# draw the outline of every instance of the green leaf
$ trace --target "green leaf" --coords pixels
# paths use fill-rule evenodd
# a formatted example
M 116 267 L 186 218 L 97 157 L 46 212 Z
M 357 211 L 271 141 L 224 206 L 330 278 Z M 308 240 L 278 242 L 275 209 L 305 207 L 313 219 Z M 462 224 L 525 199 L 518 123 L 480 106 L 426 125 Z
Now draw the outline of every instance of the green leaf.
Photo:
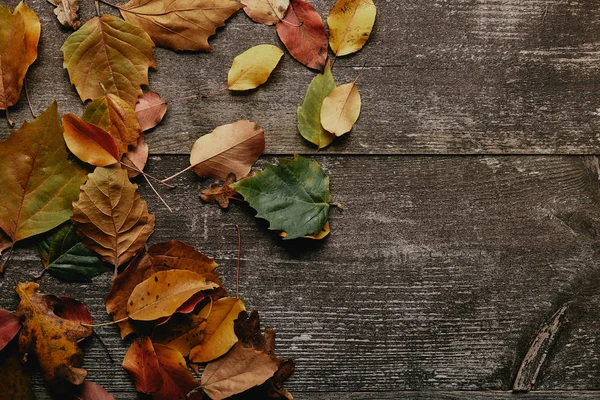
M 69 223 L 62 226 L 41 241 L 38 246 L 38 250 L 45 267 L 50 274 L 59 279 L 72 282 L 90 282 L 92 277 L 102 274 L 108 270 L 98 257 L 81 243 L 76 235 L 76 231 L 72 224 Z
M 337 87 L 329 66 L 327 66 L 323 73 L 316 75 L 308 87 L 303 104 L 297 109 L 298 119 L 298 128 L 302 136 L 307 140 L 316 145 L 321 149 L 329 145 L 335 139 L 336 135 L 327 131 L 322 127 L 320 115 L 323 100 Z
M 316 161 L 311 161 L 296 154 L 293 160 L 281 159 L 278 165 L 267 164 L 264 171 L 259 172 L 253 177 L 242 180 L 231 186 L 257 211 L 256 217 L 266 219 L 270 224 L 269 229 L 287 232 L 284 241 L 318 233 L 328 220 L 330 196 L 329 187 L 329 179 Z

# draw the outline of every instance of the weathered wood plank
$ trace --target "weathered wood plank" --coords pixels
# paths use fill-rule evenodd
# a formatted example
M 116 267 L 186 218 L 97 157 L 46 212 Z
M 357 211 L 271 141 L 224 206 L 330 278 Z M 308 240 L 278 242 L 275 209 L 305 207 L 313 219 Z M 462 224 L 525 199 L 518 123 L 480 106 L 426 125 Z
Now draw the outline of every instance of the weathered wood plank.
M 375 30 L 368 45 L 357 55 L 337 60 L 334 73 L 339 84 L 353 80 L 362 65 L 366 69 L 359 82 L 364 105 L 361 117 L 354 131 L 323 152 L 362 154 L 408 154 L 533 153 L 537 154 L 598 153 L 600 124 L 597 95 L 600 90 L 600 71 L 597 67 L 600 56 L 600 10 L 593 1 L 530 0 L 432 1 L 409 0 L 401 2 L 376 1 L 379 11 Z M 183 154 L 188 152 L 194 140 L 217 126 L 242 118 L 250 118 L 265 128 L 267 135 L 267 154 L 310 153 L 315 150 L 301 138 L 296 129 L 296 109 L 302 99 L 313 74 L 286 55 L 268 84 L 248 94 L 234 95 L 227 92 L 210 98 L 171 103 L 166 121 L 148 137 L 153 154 Z M 234 56 L 257 43 L 278 43 L 274 28 L 253 23 L 241 11 L 211 40 L 213 53 L 176 53 L 161 49 L 156 51 L 158 70 L 151 74 L 151 87 L 170 99 L 209 92 L 225 86 L 227 71 Z M 29 4 L 38 12 L 43 23 L 41 53 L 27 80 L 34 109 L 39 113 L 56 98 L 62 112 L 82 112 L 81 104 L 63 69 L 60 47 L 69 32 L 60 29 L 52 13 L 52 6 L 44 0 L 30 0 Z M 31 118 L 23 98 L 11 111 L 18 122 Z M 334 0 L 313 0 L 315 6 L 325 17 Z M 93 2 L 82 2 L 84 20 L 93 16 Z M 0 138 L 5 138 L 10 130 L 0 124 Z M 4 1 L 13 7 L 18 0 Z M 102 11 L 112 11 L 103 4 Z
M 297 371 L 288 384 L 292 391 L 364 392 L 432 389 L 449 390 L 510 389 L 533 339 L 559 308 L 570 302 L 563 324 L 536 381 L 537 389 L 600 389 L 599 352 L 600 300 L 593 289 L 597 289 L 600 221 L 597 161 L 594 157 L 455 157 L 321 156 L 316 158 L 330 174 L 333 200 L 344 205 L 345 211 L 331 211 L 332 236 L 322 242 L 283 242 L 244 206 L 234 204 L 227 212 L 199 202 L 198 187 L 207 184 L 190 173 L 177 178 L 178 189 L 161 191 L 175 213 L 169 214 L 142 181 L 140 191 L 157 217 L 157 228 L 150 242 L 180 239 L 217 258 L 226 287 L 233 290 L 237 241 L 234 223 L 242 230 L 242 267 L 240 294 L 249 309 L 259 309 L 266 325 L 277 329 L 279 354 L 297 358 Z M 93 338 L 86 349 L 85 364 L 91 379 L 120 394 L 134 389 L 119 365 L 128 344 L 121 342 L 113 326 L 98 330 L 116 363 L 110 364 L 97 338 Z M 41 282 L 43 291 L 85 299 L 98 323 L 109 320 L 102 305 L 111 280 L 107 274 L 88 284 L 63 284 L 46 275 Z M 11 289 L 15 281 L 27 279 L 42 266 L 33 250 L 19 249 L 0 282 L 0 307 L 15 308 L 16 298 Z M 186 165 L 186 156 L 155 156 L 150 159 L 149 173 L 162 177 Z

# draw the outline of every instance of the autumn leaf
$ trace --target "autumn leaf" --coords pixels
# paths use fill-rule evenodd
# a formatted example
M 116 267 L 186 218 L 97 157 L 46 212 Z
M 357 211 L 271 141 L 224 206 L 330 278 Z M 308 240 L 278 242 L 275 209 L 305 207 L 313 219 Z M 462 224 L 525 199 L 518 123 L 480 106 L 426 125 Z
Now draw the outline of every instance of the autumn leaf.
M 189 354 L 191 349 L 200 344 L 204 338 L 204 333 L 206 326 L 206 318 L 195 314 L 176 314 L 164 324 L 157 326 L 154 330 L 152 337 L 153 342 L 163 344 L 172 348 L 178 351 L 186 358 Z
M 127 312 L 130 318 L 134 320 L 145 321 L 152 321 L 164 317 L 170 316 L 174 313 L 189 300 L 202 291 L 213 289 L 219 286 L 218 284 L 210 281 L 201 275 L 192 271 L 184 270 L 168 270 L 158 272 L 136 286 L 129 298 L 127 305 Z
M 76 400 L 115 400 L 113 396 L 108 393 L 103 387 L 93 382 L 86 380 L 83 384 L 79 386 L 77 392 L 74 396 Z
M 58 228 L 53 232 L 42 239 L 38 245 L 38 250 L 44 266 L 47 272 L 59 279 L 71 282 L 89 282 L 94 277 L 107 271 L 105 265 L 99 260 L 97 256 L 82 244 L 79 240 L 72 224 L 68 223 Z
M 4 309 L 0 308 L 0 351 L 2 351 L 7 345 L 17 334 L 21 328 L 21 323 L 18 317 L 14 313 Z
M 116 268 L 130 259 L 142 248 L 154 229 L 155 221 L 154 215 L 149 213 L 146 202 L 142 200 L 137 191 L 137 186 L 129 181 L 127 174 L 118 164 L 108 167 L 97 167 L 93 173 L 88 175 L 88 182 L 81 187 L 79 200 L 73 203 L 73 214 L 72 221 L 83 244 L 91 250 L 100 255 L 103 260 L 112 264 Z
M 289 52 L 296 60 L 312 69 L 322 71 L 325 65 L 327 56 L 327 37 L 325 28 L 321 17 L 311 4 L 303 0 L 290 0 L 290 5 L 284 19 L 275 26 L 279 37 Z
M 228 74 L 228 89 L 235 91 L 243 91 L 253 89 L 265 83 L 283 55 L 283 51 L 275 46 L 267 44 L 261 44 L 251 48 L 234 58 L 233 62 Z
M 149 153 L 149 148 L 145 140 L 143 132 L 138 138 L 137 143 L 134 148 L 129 150 L 123 157 L 122 162 L 126 165 L 133 167 L 131 168 L 127 168 L 128 177 L 131 179 L 139 175 L 141 173 L 138 171 L 143 171 L 147 162 Z
M 135 113 L 140 126 L 141 130 L 145 131 L 153 128 L 161 122 L 167 110 L 167 100 L 162 98 L 158 93 L 149 90 L 139 97 L 138 102 L 135 107 Z
M 85 181 L 85 171 L 75 164 L 69 161 L 62 135 L 62 129 L 58 122 L 57 107 L 55 103 L 31 123 L 25 122 L 19 130 L 13 133 L 6 141 L 0 142 L 0 159 L 13 161 L 0 163 L 0 196 L 2 200 L 0 207 L 0 227 L 10 238 L 12 243 L 50 230 L 69 219 L 72 214 L 72 202 L 77 199 L 79 186 Z
M 61 302 L 55 297 L 41 294 L 37 292 L 39 285 L 35 283 L 19 283 L 15 289 L 21 300 L 16 312 L 23 322 L 23 326 L 19 339 L 20 352 L 26 357 L 30 353 L 35 353 L 46 381 L 59 385 L 63 380 L 78 385 L 82 383 L 87 373 L 84 369 L 80 368 L 82 361 L 82 352 L 76 343 L 81 339 L 89 336 L 92 332 L 91 328 L 83 326 L 78 322 L 62 318 L 53 313 L 54 307 Z
M 289 0 L 245 0 L 244 3 L 245 7 L 244 8 L 245 13 L 254 21 L 260 23 L 268 25 L 272 25 L 283 19 L 289 6 Z
M 111 135 L 103 129 L 85 121 L 73 114 L 67 114 L 62 116 L 62 121 L 64 132 L 64 139 L 69 150 L 82 161 L 90 164 L 94 166 L 107 166 L 118 162 L 120 158 L 119 150 L 115 141 Z
M 212 132 L 197 139 L 192 148 L 190 158 L 190 163 L 195 173 L 202 177 L 210 177 L 223 180 L 231 173 L 244 178 L 250 171 L 252 166 L 264 151 L 265 147 L 264 131 L 257 125 L 247 120 L 240 120 L 233 123 L 217 127 Z
M 81 302 L 72 298 L 64 296 L 57 296 L 58 301 L 54 309 L 54 313 L 61 318 L 72 321 L 89 325 L 93 323 L 91 314 L 85 305 Z M 82 337 L 78 342 L 84 339 Z
M 202 189 L 200 196 L 202 201 L 212 203 L 217 202 L 221 208 L 225 209 L 228 208 L 230 200 L 235 198 L 237 193 L 231 186 L 236 180 L 235 174 L 229 173 L 224 182 L 220 185 L 217 183 L 212 184 L 209 189 Z
M 134 109 L 126 102 L 117 96 L 109 93 L 108 95 L 97 98 L 88 105 L 82 116 L 83 120 L 99 127 L 110 133 L 117 145 L 119 152 L 119 156 L 128 152 L 129 146 L 137 145 L 137 141 L 142 131 L 138 122 Z
M 198 363 L 203 363 L 211 361 L 225 354 L 238 341 L 234 331 L 234 321 L 238 316 L 240 312 L 245 310 L 244 302 L 237 298 L 223 298 L 215 302 L 204 307 L 201 311 L 199 315 L 207 320 L 202 343 L 191 349 L 189 357 L 191 362 Z
M 116 95 L 132 106 L 136 105 L 138 97 L 142 94 L 141 85 L 148 85 L 148 67 L 155 67 L 155 62 L 152 54 L 153 42 L 144 30 L 121 19 L 110 15 L 92 18 L 78 30 L 69 36 L 61 48 L 64 54 L 64 61 L 63 66 L 68 70 L 71 83 L 75 85 L 81 100 L 95 99 L 108 93 Z
M 52 5 L 56 6 L 54 13 L 57 17 L 58 21 L 65 27 L 71 28 L 75 30 L 79 28 L 81 24 L 79 18 L 79 0 L 48 0 Z
M 157 357 L 151 340 L 147 337 L 139 337 L 132 343 L 125 356 L 123 361 L 122 366 L 131 376 L 135 384 L 136 390 L 142 393 L 151 394 L 157 392 L 163 386 L 163 380 L 161 375 Z
M 328 15 L 327 21 L 329 28 L 329 43 L 332 50 L 337 56 L 344 56 L 359 51 L 364 45 L 368 39 L 372 30 L 375 21 L 376 13 L 376 7 L 372 0 L 338 0 Z
M 350 131 L 356 122 L 360 114 L 361 106 L 361 100 L 359 92 L 355 82 L 339 86 L 332 91 L 323 101 L 321 109 L 321 123 L 324 129 L 338 136 L 340 136 Z
M 307 90 L 303 104 L 297 109 L 298 119 L 298 128 L 302 136 L 310 142 L 317 145 L 319 150 L 326 147 L 335 139 L 335 135 L 325 130 L 321 124 L 321 108 L 324 99 L 335 89 L 336 85 L 330 68 L 326 67 L 323 73 L 316 75 L 311 82 Z
M 153 400 L 163 400 L 186 399 L 189 392 L 198 386 L 198 382 L 187 367 L 186 361 L 180 352 L 167 346 L 157 343 L 153 344 L 158 361 L 163 383 L 162 387 L 153 396 Z
M 35 396 L 32 389 L 30 376 L 27 373 L 21 359 L 18 348 L 15 344 L 11 344 L 7 349 L 0 354 L 0 375 L 3 379 L 0 379 L 0 398 L 4 400 L 35 400 Z
M 0 110 L 6 110 L 19 100 L 25 76 L 29 67 L 37 59 L 37 49 L 41 28 L 38 16 L 21 1 L 17 6 L 12 14 L 8 8 L 0 6 Z
M 257 211 L 256 217 L 266 219 L 270 224 L 269 229 L 287 232 L 285 240 L 294 239 L 304 236 L 318 233 L 328 220 L 330 195 L 329 190 L 329 179 L 316 161 L 311 161 L 296 154 L 293 160 L 281 159 L 279 165 L 267 164 L 264 171 L 259 172 L 253 177 L 242 180 L 231 186 Z

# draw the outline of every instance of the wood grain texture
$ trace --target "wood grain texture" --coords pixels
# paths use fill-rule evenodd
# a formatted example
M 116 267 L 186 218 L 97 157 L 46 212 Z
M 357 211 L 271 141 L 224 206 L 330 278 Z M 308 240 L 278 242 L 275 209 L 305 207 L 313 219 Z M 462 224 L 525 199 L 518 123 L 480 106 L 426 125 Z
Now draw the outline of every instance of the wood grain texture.
M 233 292 L 237 239 L 234 224 L 240 224 L 242 235 L 242 268 L 240 294 L 249 309 L 259 309 L 266 325 L 276 328 L 279 353 L 297 360 L 297 370 L 287 386 L 294 392 L 392 392 L 406 390 L 510 390 L 519 367 L 538 331 L 565 302 L 572 302 L 536 382 L 536 390 L 600 390 L 599 353 L 600 300 L 597 291 L 600 222 L 597 160 L 593 157 L 463 157 L 315 156 L 331 177 L 332 200 L 344 204 L 344 212 L 331 211 L 332 235 L 323 242 L 283 242 L 258 219 L 247 206 L 233 204 L 227 211 L 200 202 L 199 187 L 209 185 L 191 172 L 175 180 L 176 190 L 160 190 L 175 212 L 170 215 L 141 180 L 141 193 L 157 217 L 157 227 L 150 243 L 179 238 L 216 259 L 226 287 Z M 129 343 L 121 341 L 114 326 L 97 329 L 115 361 L 112 365 L 96 337 L 85 348 L 89 378 L 117 393 L 128 393 L 134 387 L 119 365 Z M 47 293 L 67 294 L 86 301 L 97 323 L 110 321 L 102 305 L 110 283 L 109 273 L 88 284 L 63 284 L 46 275 L 41 281 L 41 289 Z M 11 288 L 15 281 L 24 280 L 43 266 L 34 251 L 19 247 L 0 282 L 0 306 L 13 309 L 18 301 Z M 153 156 L 149 161 L 149 173 L 163 177 L 186 165 L 186 156 Z
M 594 154 L 600 151 L 600 115 L 597 94 L 600 90 L 600 71 L 597 67 L 600 56 L 600 8 L 592 1 L 568 2 L 560 0 L 450 0 L 377 1 L 378 13 L 375 28 L 369 42 L 359 54 L 336 60 L 334 75 L 339 84 L 353 80 L 361 66 L 366 68 L 358 81 L 364 106 L 355 130 L 322 152 L 344 154 Z M 171 102 L 165 121 L 147 137 L 152 154 L 188 154 L 195 139 L 220 125 L 246 117 L 265 128 L 268 154 L 313 153 L 316 149 L 302 139 L 296 128 L 296 109 L 301 103 L 313 73 L 286 55 L 266 86 L 246 94 L 225 93 L 206 99 Z M 240 11 L 211 39 L 212 53 L 177 53 L 162 49 L 155 50 L 158 69 L 149 76 L 152 88 L 168 99 L 208 93 L 226 86 L 226 76 L 233 57 L 254 45 L 266 42 L 280 46 L 274 28 L 254 23 Z M 33 108 L 39 113 L 56 98 L 62 112 L 81 113 L 81 104 L 62 67 L 62 53 L 58 50 L 70 32 L 60 28 L 52 12 L 52 6 L 44 0 L 31 0 L 28 4 L 39 14 L 43 25 L 40 56 L 27 77 Z M 23 95 L 21 101 L 10 111 L 18 123 L 30 117 Z M 316 9 L 325 17 L 334 0 L 313 0 Z M 94 16 L 92 1 L 82 2 L 83 22 Z M 0 124 L 0 138 L 8 137 L 9 127 Z M 107 6 L 101 5 L 103 12 L 115 12 Z M 18 0 L 7 0 L 7 5 L 14 6 Z

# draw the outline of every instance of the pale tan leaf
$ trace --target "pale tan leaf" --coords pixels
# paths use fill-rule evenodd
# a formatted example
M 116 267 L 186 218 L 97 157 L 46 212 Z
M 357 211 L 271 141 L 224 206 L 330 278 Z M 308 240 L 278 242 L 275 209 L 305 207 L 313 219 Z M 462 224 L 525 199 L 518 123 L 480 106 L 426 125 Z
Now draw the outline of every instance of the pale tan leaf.
M 151 91 L 145 93 L 139 97 L 138 102 L 135 107 L 135 113 L 142 131 L 145 131 L 153 128 L 161 122 L 167 110 L 167 100 L 162 98 L 158 93 Z
M 321 123 L 324 129 L 338 136 L 340 136 L 350 131 L 356 122 L 360 114 L 361 106 L 361 98 L 357 87 L 355 83 L 349 83 L 336 87 L 323 101 L 321 111 Z
M 290 2 L 289 0 L 244 0 L 244 11 L 253 21 L 268 25 L 272 25 L 278 22 L 284 18 Z

